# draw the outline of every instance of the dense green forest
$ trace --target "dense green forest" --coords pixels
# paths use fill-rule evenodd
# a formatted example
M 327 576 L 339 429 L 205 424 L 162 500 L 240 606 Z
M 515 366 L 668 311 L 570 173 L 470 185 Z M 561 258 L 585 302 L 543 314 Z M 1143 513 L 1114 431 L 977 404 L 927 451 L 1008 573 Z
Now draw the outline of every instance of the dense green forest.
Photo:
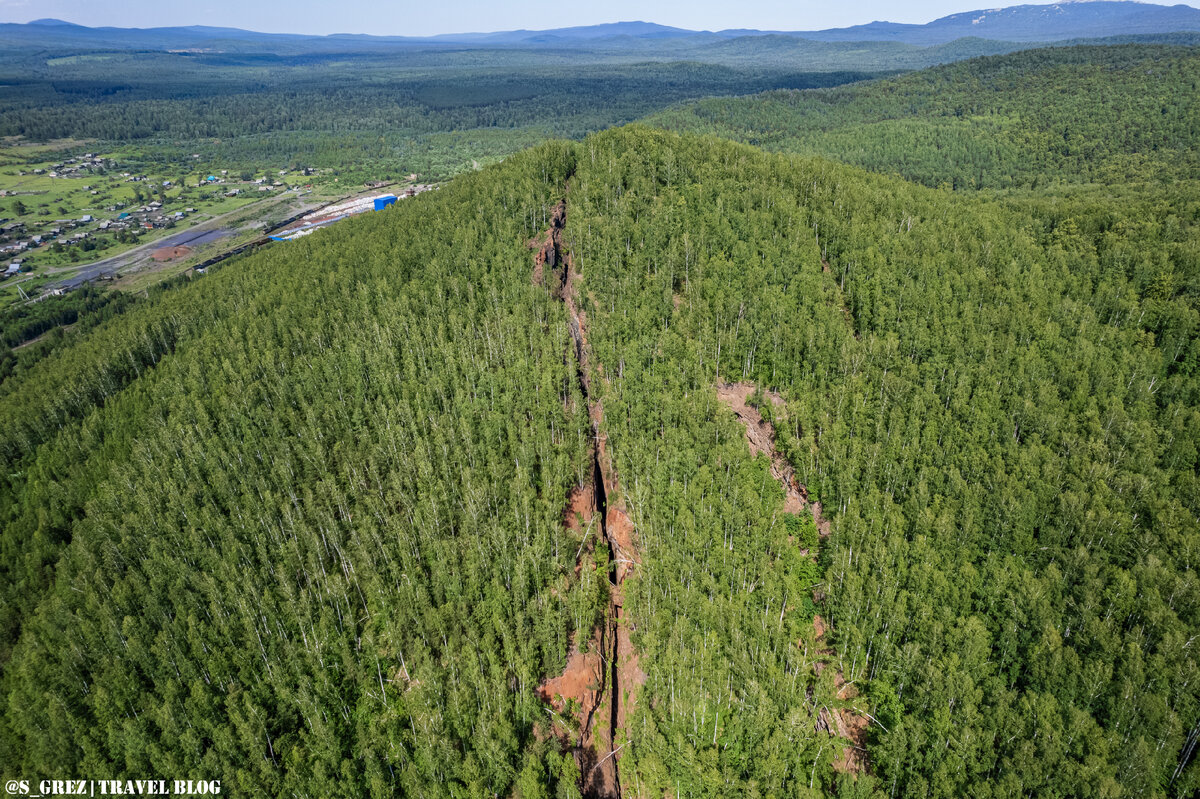
M 265 165 L 330 167 L 373 179 L 416 173 L 439 180 L 554 137 L 579 139 L 588 133 L 635 120 L 688 100 L 700 103 L 655 119 L 672 127 L 714 132 L 766 146 L 828 155 L 872 168 L 902 163 L 904 176 L 924 180 L 979 181 L 977 169 L 1001 173 L 991 181 L 1000 186 L 1052 171 L 1041 149 L 1072 151 L 1076 162 L 1095 156 L 1092 133 L 1107 143 L 1114 115 L 1126 112 L 1128 103 L 1163 102 L 1169 119 L 1151 120 L 1159 139 L 1130 130 L 1117 149 L 1153 142 L 1164 149 L 1178 146 L 1178 130 L 1193 117 L 1194 62 L 1167 59 L 1154 94 L 1142 97 L 1138 58 L 1192 50 L 1148 45 L 1027 51 L 996 61 L 995 71 L 976 75 L 979 62 L 850 90 L 834 88 L 875 76 L 1020 48 L 1012 43 L 963 40 L 928 48 L 896 43 L 826 43 L 779 36 L 752 36 L 707 43 L 640 45 L 608 50 L 413 48 L 384 53 L 190 53 L 0 49 L 0 134 L 29 140 L 74 139 L 133 145 L 140 158 L 184 164 L 193 155 L 255 170 Z M 1077 100 L 1111 84 L 1096 59 L 1111 58 L 1126 77 L 1074 142 L 1056 143 L 1055 117 L 1023 123 L 1029 76 L 1037 76 L 1035 108 L 1049 91 Z M 976 89 L 1002 76 L 982 97 L 997 96 L 995 108 L 983 107 Z M 942 177 L 946 148 L 954 148 L 959 167 Z M 762 98 L 715 99 L 768 91 Z M 1048 70 L 1048 61 L 1064 61 L 1058 73 Z M 1141 161 L 1108 169 L 1145 168 Z
M 102 53 L 46 59 L 45 55 L 0 59 L 0 136 L 18 136 L 35 141 L 68 138 L 132 144 L 148 155 L 183 164 L 191 155 L 255 169 L 271 164 L 334 167 L 375 179 L 414 173 L 440 179 L 471 168 L 473 161 L 494 160 L 552 137 L 580 138 L 590 132 L 635 120 L 674 102 L 714 95 L 746 94 L 770 89 L 832 86 L 870 76 L 862 70 L 797 69 L 757 65 L 734 67 L 686 61 L 663 63 L 596 63 L 585 56 L 571 61 L 505 52 L 462 54 L 454 61 L 443 54 L 403 53 L 387 57 L 359 55 L 293 57 L 150 53 Z
M 40 303 L 15 305 L 0 312 L 0 388 L 8 377 L 18 370 L 27 368 L 38 359 L 65 341 L 68 328 L 74 336 L 121 312 L 136 300 L 132 295 L 116 292 L 105 292 L 89 285 L 81 290 L 70 295 L 50 298 Z
M 967 61 L 888 79 L 817 91 L 776 91 L 752 97 L 706 99 L 667 110 L 651 119 L 651 123 L 679 131 L 714 133 L 768 149 L 827 157 L 934 186 L 947 185 L 957 188 L 1036 187 L 1059 181 L 1113 184 L 1200 178 L 1200 155 L 1195 145 L 1200 111 L 1200 52 L 1194 47 L 1127 45 L 1118 47 L 1055 47 Z
M 693 562 L 645 583 L 637 609 L 648 619 L 643 658 L 664 671 L 653 689 L 707 697 L 701 686 L 732 679 L 743 691 L 726 697 L 725 722 L 762 748 L 748 762 L 768 763 L 756 785 L 783 795 L 812 763 L 793 740 L 771 740 L 789 728 L 797 704 L 770 694 L 783 688 L 795 647 L 769 653 L 763 675 L 737 657 L 735 632 L 715 657 L 700 646 L 728 614 L 702 614 L 717 586 L 701 565 L 721 526 L 701 525 L 683 547 L 680 530 L 707 493 L 714 507 L 733 496 L 703 471 L 715 469 L 701 438 L 688 447 L 677 440 L 711 404 L 712 385 L 722 379 L 753 379 L 788 398 L 790 456 L 810 491 L 834 510 L 834 533 L 824 551 L 826 601 L 845 678 L 864 681 L 876 719 L 869 748 L 879 787 L 889 795 L 1189 795 L 1198 786 L 1195 766 L 1171 780 L 1200 712 L 1194 637 L 1200 628 L 1200 585 L 1189 555 L 1197 545 L 1197 396 L 1200 203 L 1194 193 L 1138 204 L 1045 203 L 1019 212 L 819 162 L 765 156 L 751 149 L 631 129 L 589 143 L 572 222 L 582 270 L 598 301 L 590 332 L 601 362 L 622 364 L 605 405 L 619 470 L 644 493 L 633 504 L 650 560 Z M 684 737 L 663 693 L 647 711 L 660 733 L 633 749 L 648 774 L 670 774 L 653 789 L 679 783 L 691 796 L 720 793 L 728 751 L 706 736 Z M 681 482 L 700 496 L 684 503 Z
M 579 478 L 587 419 L 571 396 L 562 355 L 567 335 L 560 306 L 529 282 L 529 255 L 523 246 L 562 179 L 566 148 L 550 145 L 497 175 L 465 178 L 435 199 L 345 225 L 314 241 L 266 252 L 117 316 L 4 383 L 4 724 L 0 760 L 38 772 L 210 774 L 237 795 L 361 796 L 365 792 L 441 790 L 476 796 L 511 783 L 526 761 L 558 770 L 531 735 L 532 723 L 545 717 L 532 688 L 565 660 L 572 606 L 585 616 L 594 599 L 578 593 L 571 571 L 577 546 L 560 524 L 563 499 Z
M 1200 549 L 1200 206 L 1193 50 L 1138 47 L 1035 50 L 851 86 L 682 105 L 652 120 L 727 138 L 634 125 L 532 148 L 424 195 L 131 299 L 84 293 L 8 313 L 0 380 L 0 759 L 13 775 L 216 778 L 232 796 L 679 796 L 1190 797 L 1200 792 L 1200 577 L 1192 559 Z M 256 93 L 242 85 L 187 99 L 148 94 L 110 103 L 95 86 L 18 116 L 43 124 L 142 114 L 149 144 L 205 107 L 233 112 Z M 464 136 L 493 111 L 536 127 L 539 104 L 593 90 L 585 69 L 544 94 L 523 97 L 520 80 L 444 101 L 444 123 L 462 119 Z M 830 534 L 788 508 L 788 491 L 719 391 L 745 384 L 807 501 L 819 501 Z M 586 654 L 603 665 L 590 708 L 548 698 L 544 689 Z M 291 129 L 282 99 L 263 120 L 265 137 L 307 135 L 321 108 Z M 603 68 L 621 115 L 650 103 Z M 451 78 L 404 97 L 436 113 Z M 736 82 L 727 72 L 662 67 L 664 85 L 683 73 Z M 574 513 L 581 489 L 608 522 Z M 366 85 L 345 92 L 347 108 L 379 97 Z M 608 111 L 569 129 L 542 132 L 581 136 Z M 618 513 L 629 538 L 613 546 Z M 616 782 L 596 787 L 605 762 Z
M 625 725 L 620 782 L 633 795 L 884 791 L 898 795 L 1189 795 L 1199 784 L 1194 765 L 1172 779 L 1200 709 L 1193 636 L 1200 627 L 1200 590 L 1189 554 L 1197 542 L 1197 207 L 1194 198 L 1117 208 L 1078 201 L 1014 210 L 822 162 L 764 154 L 740 145 L 627 128 L 571 145 L 546 145 L 413 204 L 244 260 L 114 318 L 5 383 L 5 721 L 6 761 L 46 770 L 219 774 L 238 792 L 309 795 L 504 793 L 571 795 L 578 774 L 543 734 L 535 686 L 562 668 L 572 637 L 600 612 L 596 566 L 574 571 L 578 542 L 560 524 L 567 489 L 586 482 L 587 419 L 570 371 L 563 306 L 533 281 L 526 242 L 545 226 L 553 203 L 568 197 L 565 238 L 581 280 L 607 444 L 640 545 L 640 562 L 624 593 L 645 683 Z M 713 392 L 725 380 L 753 380 L 787 399 L 781 446 L 834 522 L 818 568 L 800 556 L 777 512 L 782 496 Z M 870 774 L 837 776 L 837 746 L 814 721 L 839 702 L 838 677 L 862 686 L 856 707 L 871 713 Z M 832 624 L 832 651 L 820 655 L 811 626 L 814 588 Z

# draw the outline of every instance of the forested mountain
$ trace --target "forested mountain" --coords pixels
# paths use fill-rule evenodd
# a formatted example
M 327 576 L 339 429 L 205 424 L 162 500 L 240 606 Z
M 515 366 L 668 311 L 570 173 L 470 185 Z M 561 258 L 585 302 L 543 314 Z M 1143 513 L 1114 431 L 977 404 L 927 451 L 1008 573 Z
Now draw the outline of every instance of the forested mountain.
M 823 153 L 873 168 L 903 164 L 905 176 L 962 183 L 980 178 L 964 165 L 949 173 L 911 163 L 930 142 L 975 165 L 1001 161 L 1001 183 L 1047 172 L 1043 150 L 1068 149 L 1075 158 L 1096 156 L 1087 143 L 1055 141 L 1057 119 L 1032 120 L 1035 130 L 1024 130 L 1022 97 L 1037 96 L 1034 114 L 1084 114 L 1098 127 L 1111 124 L 1112 103 L 1090 110 L 1075 102 L 1110 76 L 1064 65 L 1061 74 L 1045 70 L 1047 55 L 1016 55 L 1003 66 L 994 109 L 981 108 L 973 87 L 994 77 L 964 72 L 924 73 L 880 91 L 867 86 L 845 94 L 771 96 L 721 105 L 710 100 L 770 91 L 837 87 L 878 76 L 986 55 L 1011 53 L 1029 45 L 971 37 L 925 46 L 896 41 L 848 42 L 815 41 L 785 34 L 692 37 L 630 36 L 587 38 L 580 32 L 534 43 L 505 43 L 486 36 L 470 44 L 371 44 L 369 37 L 332 37 L 319 48 L 309 47 L 311 37 L 265 37 L 213 28 L 160 30 L 142 50 L 110 39 L 87 40 L 80 26 L 32 24 L 0 30 L 0 135 L 21 141 L 88 140 L 85 149 L 128 147 L 141 156 L 177 166 L 195 155 L 241 168 L 315 166 L 341 170 L 361 181 L 412 174 L 440 180 L 552 137 L 579 139 L 592 132 L 646 117 L 678 103 L 706 100 L 691 120 L 689 112 L 673 113 L 667 125 L 711 131 L 773 147 Z M 1153 128 L 1188 126 L 1194 92 L 1192 72 L 1165 72 L 1148 97 L 1142 97 L 1138 56 L 1119 62 L 1121 102 L 1163 101 L 1167 120 L 1148 118 Z M 228 35 L 231 46 L 182 52 L 195 43 L 182 35 Z M 1175 147 L 1130 130 L 1126 147 Z M 1200 34 L 1175 33 L 1149 37 L 1183 45 L 1200 43 Z M 1073 90 L 1061 104 L 1048 81 L 1061 81 Z M 1110 56 L 1077 56 L 1086 65 Z M 1082 131 L 1108 142 L 1104 129 Z
M 0 387 L 0 758 L 12 776 L 219 779 L 228 796 L 613 797 L 1193 797 L 1200 788 L 1200 301 L 1200 57 L 1190 45 L 1064 46 L 981 58 L 904 75 L 833 68 L 841 57 L 877 70 L 1017 48 L 980 39 L 939 44 L 804 42 L 790 36 L 707 35 L 701 46 L 716 63 L 666 62 L 693 45 L 677 29 L 631 24 L 553 32 L 572 47 L 426 46 L 391 54 L 292 51 L 193 53 L 3 50 L 0 135 L 96 139 L 170 161 L 219 154 L 231 165 L 321 164 L 359 180 L 415 171 L 449 180 L 435 190 L 133 295 L 91 289 L 5 313 Z M 1135 3 L 1041 6 L 1038 14 L 1099 14 Z M 580 56 L 593 33 L 622 43 Z M 651 113 L 650 122 L 596 132 Z
M 577 795 L 580 784 L 592 795 L 1192 795 L 1200 785 L 1189 751 L 1200 709 L 1195 636 L 1200 627 L 1200 586 L 1190 554 L 1198 548 L 1198 205 L 1186 191 L 1133 203 L 1052 202 L 1009 207 L 820 161 L 635 127 L 540 147 L 391 210 L 241 260 L 107 320 L 1 384 L 4 538 L 3 759 L 28 773 L 181 774 L 221 778 L 234 795 Z M 769 459 L 753 453 L 718 391 L 732 383 L 758 386 L 758 405 L 808 502 L 820 501 L 832 533 L 818 544 L 812 523 L 792 514 Z M 608 675 L 585 691 L 589 714 L 550 681 L 590 652 Z M 592 484 L 603 523 L 572 515 L 567 502 Z M 617 764 L 613 785 L 592 778 L 604 761 Z
M 820 155 L 928 184 L 968 188 L 1035 187 L 1055 182 L 1091 182 L 1111 185 L 1149 180 L 1169 182 L 1200 177 L 1196 119 L 1200 119 L 1200 50 L 1194 47 L 1132 46 L 1047 48 L 969 61 L 877 81 L 819 91 L 773 92 L 751 97 L 706 99 L 668 110 L 651 118 L 652 123 L 680 131 L 709 132 L 775 150 Z
M 671 500 L 695 456 L 673 439 L 710 400 L 713 383 L 748 379 L 779 390 L 788 401 L 789 456 L 810 493 L 835 510 L 824 581 L 840 669 L 866 688 L 874 718 L 869 752 L 883 791 L 896 795 L 1081 795 L 1090 793 L 1187 795 L 1197 787 L 1195 766 L 1178 775 L 1199 710 L 1191 639 L 1198 629 L 1197 579 L 1186 553 L 1196 546 L 1197 268 L 1195 194 L 1118 208 L 1031 208 L 1020 213 L 820 163 L 764 157 L 751 150 L 631 130 L 585 147 L 579 187 L 570 197 L 585 209 L 587 229 L 576 232 L 582 272 L 598 299 L 591 330 L 600 362 L 621 364 L 605 403 L 619 472 L 644 488 L 635 514 L 651 560 L 663 549 L 705 552 L 707 542 L 680 541 L 693 508 L 706 503 Z M 763 715 L 787 668 L 772 682 L 741 668 L 744 697 L 729 698 L 727 722 L 780 759 L 758 777 L 761 791 L 789 791 L 787 756 L 800 746 L 770 737 L 810 727 L 786 714 L 742 729 L 748 707 Z M 708 638 L 697 629 L 690 657 L 684 628 L 720 623 L 682 603 L 662 618 L 678 638 L 645 635 L 643 666 L 683 659 L 674 686 Z M 713 770 L 688 779 L 680 768 L 646 794 L 677 783 L 694 795 L 719 794 L 729 750 L 717 748 Z M 681 568 L 676 581 L 643 586 L 642 614 L 698 581 Z M 680 738 L 663 737 L 652 764 L 677 758 Z M 683 758 L 698 765 L 710 740 L 692 728 L 697 755 Z M 704 697 L 705 669 L 693 666 L 695 693 Z M 827 696 L 818 682 L 810 712 Z M 736 661 L 729 648 L 712 661 Z
M 4 385 L 4 716 L 2 761 L 38 772 L 219 774 L 233 795 L 357 796 L 399 791 L 415 796 L 439 784 L 477 795 L 510 784 L 526 760 L 558 774 L 531 727 L 546 717 L 533 691 L 543 675 L 563 666 L 573 619 L 587 618 L 594 601 L 572 571 L 578 544 L 561 525 L 563 498 L 582 478 L 586 419 L 562 358 L 568 336 L 561 306 L 529 281 L 528 238 L 561 187 L 569 150 L 550 146 L 497 174 L 463 180 L 437 197 L 253 259 L 123 314 Z
M 596 130 L 633 121 L 677 102 L 717 95 L 741 95 L 771 89 L 834 86 L 878 73 L 834 69 L 807 55 L 811 70 L 789 66 L 791 56 L 731 66 L 676 60 L 665 63 L 629 63 L 630 57 L 584 56 L 567 51 L 499 50 L 458 51 L 416 50 L 392 55 L 311 56 L 100 52 L 79 54 L 68 51 L 0 56 L 0 136 L 22 137 L 22 141 L 65 139 L 104 142 L 79 145 L 87 149 L 120 148 L 185 169 L 193 154 L 237 168 L 313 166 L 335 169 L 360 181 L 418 173 L 426 179 L 442 179 L 550 138 L 580 138 Z

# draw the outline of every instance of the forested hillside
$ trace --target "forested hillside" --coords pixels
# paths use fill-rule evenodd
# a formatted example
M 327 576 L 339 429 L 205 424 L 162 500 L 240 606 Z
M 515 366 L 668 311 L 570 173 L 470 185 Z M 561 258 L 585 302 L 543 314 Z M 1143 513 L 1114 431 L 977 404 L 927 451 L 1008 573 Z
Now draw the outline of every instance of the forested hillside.
M 810 75 L 698 65 L 521 67 L 495 76 L 461 65 L 386 66 L 185 61 L 158 54 L 115 58 L 113 72 L 158 59 L 172 68 L 141 82 L 91 81 L 96 62 L 48 65 L 5 96 L 7 133 L 125 136 L 170 153 L 236 146 L 231 158 L 306 158 L 406 172 L 416 152 L 443 175 L 550 134 L 563 136 L 394 205 L 133 296 L 89 291 L 9 311 L 0 388 L 0 760 L 23 777 L 217 778 L 231 796 L 783 797 L 1192 797 L 1200 792 L 1200 354 L 1200 177 L 1196 50 L 1140 46 L 1035 50 L 846 86 L 697 101 L 654 116 L 653 124 L 585 134 L 680 99 L 775 86 L 835 86 L 862 74 Z
M 587 420 L 562 357 L 568 338 L 562 307 L 530 282 L 526 240 L 538 227 L 573 153 L 553 144 L 487 176 L 466 178 L 428 202 L 414 203 L 228 267 L 206 279 L 131 308 L 5 381 L 3 398 L 4 714 L 0 760 L 29 774 L 173 774 L 222 779 L 231 795 L 358 796 L 438 790 L 476 796 L 507 788 L 528 760 L 555 778 L 563 766 L 531 732 L 546 715 L 533 691 L 544 674 L 563 667 L 573 622 L 600 602 L 573 573 L 578 542 L 561 525 L 564 496 L 583 479 Z
M 816 91 L 778 91 L 750 97 L 705 99 L 652 116 L 650 123 L 679 131 L 713 133 L 773 150 L 823 156 L 930 185 L 969 188 L 1037 187 L 1056 182 L 1093 182 L 1109 184 L 1200 178 L 1200 158 L 1196 145 L 1200 89 L 1200 52 L 1194 47 L 1128 45 L 1116 47 L 1058 47 L 976 59 L 893 78 Z
M 735 67 L 678 60 L 668 63 L 628 63 L 629 59 L 561 51 L 400 52 L 384 55 L 356 53 L 300 56 L 123 52 L 4 53 L 0 48 L 0 135 L 32 140 L 71 139 L 121 143 L 179 166 L 190 164 L 192 154 L 250 169 L 306 164 L 374 178 L 412 173 L 440 179 L 471 168 L 473 161 L 492 161 L 551 137 L 572 138 L 640 118 L 674 102 L 716 95 L 745 94 L 769 89 L 832 86 L 870 76 L 861 69 L 804 68 L 765 59 Z
M 868 752 L 881 789 L 894 795 L 1188 795 L 1198 784 L 1195 766 L 1180 772 L 1199 711 L 1193 636 L 1200 627 L 1196 572 L 1186 553 L 1197 546 L 1197 260 L 1195 198 L 1127 208 L 1046 205 L 1024 214 L 824 163 L 764 156 L 748 149 L 633 130 L 586 145 L 572 225 L 583 274 L 598 300 L 591 330 L 600 361 L 619 364 L 605 402 L 619 470 L 643 492 L 633 507 L 650 559 L 700 558 L 722 527 L 683 539 L 699 500 L 676 501 L 679 481 L 701 493 L 710 459 L 674 441 L 711 402 L 714 383 L 749 379 L 780 391 L 788 402 L 788 451 L 802 481 L 834 517 L 823 586 L 840 670 L 866 690 L 874 718 Z M 811 729 L 769 699 L 799 652 L 788 646 L 766 656 L 781 671 L 773 681 L 738 663 L 722 718 L 711 739 L 671 713 L 668 686 L 712 684 L 701 666 L 710 618 L 680 598 L 679 582 L 721 596 L 721 582 L 679 567 L 677 580 L 645 581 L 639 608 L 651 627 L 640 642 L 653 691 L 655 667 L 666 668 L 657 711 L 647 710 L 661 734 L 632 747 L 646 773 L 669 772 L 647 795 L 678 782 L 692 795 L 717 794 L 746 738 L 778 755 L 757 785 L 783 792 L 812 762 L 783 765 L 798 746 L 772 737 Z M 752 579 L 723 588 L 764 609 L 768 599 Z M 710 665 L 718 681 L 736 657 L 730 645 Z M 674 761 L 682 739 L 701 751 Z
M 222 779 L 233 795 L 588 795 L 1192 796 L 1200 774 L 1188 755 L 1200 713 L 1197 487 L 1199 204 L 1187 193 L 1121 206 L 1082 197 L 1012 208 L 815 160 L 635 127 L 538 148 L 405 205 L 233 263 L 203 279 L 160 294 L 68 341 L 3 383 L 4 760 L 30 773 L 170 774 Z M 831 536 L 793 513 L 770 460 L 748 448 L 742 422 L 717 397 L 728 384 L 750 385 L 807 502 L 820 501 Z M 598 654 L 608 677 L 583 692 L 591 712 L 559 693 L 577 659 Z M 572 515 L 579 489 L 594 485 L 609 527 Z M 629 522 L 621 547 L 612 546 L 614 508 Z M 616 762 L 615 785 L 592 778 Z

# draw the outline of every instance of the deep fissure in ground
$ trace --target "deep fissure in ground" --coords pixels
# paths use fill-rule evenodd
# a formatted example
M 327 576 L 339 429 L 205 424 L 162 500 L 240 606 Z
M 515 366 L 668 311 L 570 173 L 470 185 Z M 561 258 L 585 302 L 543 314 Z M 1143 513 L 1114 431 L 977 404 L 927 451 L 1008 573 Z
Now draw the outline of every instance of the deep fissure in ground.
M 587 738 L 595 713 L 604 703 L 604 691 L 608 692 L 609 717 L 607 728 L 607 753 L 592 765 L 589 751 L 579 751 L 582 766 L 580 790 L 588 799 L 608 799 L 622 796 L 616 760 L 621 713 L 621 641 L 618 629 L 621 619 L 620 583 L 625 575 L 621 570 L 621 552 L 609 524 L 609 489 L 606 483 L 606 474 L 612 474 L 605 467 L 600 424 L 603 414 L 599 403 L 591 397 L 586 336 L 584 317 L 578 310 L 572 260 L 563 245 L 562 234 L 566 224 L 567 204 L 565 197 L 555 206 L 544 240 L 538 243 L 535 258 L 534 281 L 541 284 L 546 278 L 545 267 L 551 270 L 551 291 L 568 309 L 568 325 L 573 344 L 576 380 L 591 421 L 592 514 L 599 519 L 599 530 L 608 550 L 608 577 L 610 589 L 610 605 L 604 625 L 593 635 L 600 642 L 602 665 L 597 701 L 588 711 L 581 732 L 580 749 Z

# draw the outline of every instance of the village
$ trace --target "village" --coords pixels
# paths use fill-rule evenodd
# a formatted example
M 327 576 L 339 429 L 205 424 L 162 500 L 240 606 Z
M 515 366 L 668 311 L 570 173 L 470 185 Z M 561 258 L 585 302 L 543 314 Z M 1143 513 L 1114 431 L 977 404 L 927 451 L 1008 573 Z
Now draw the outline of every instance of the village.
M 435 188 L 429 184 L 417 184 L 415 173 L 399 184 L 372 180 L 354 189 L 326 171 L 304 166 L 263 170 L 228 168 L 197 170 L 199 155 L 182 168 L 153 170 L 132 168 L 117 157 L 88 152 L 39 164 L 24 164 L 18 169 L 0 169 L 0 299 L 22 301 L 62 293 L 97 280 L 112 280 L 122 273 L 161 272 L 165 278 L 185 267 L 205 270 L 195 251 L 212 261 L 268 241 L 291 241 L 358 213 L 385 208 L 398 200 Z M 379 191 L 397 185 L 395 192 L 363 195 L 361 189 Z

